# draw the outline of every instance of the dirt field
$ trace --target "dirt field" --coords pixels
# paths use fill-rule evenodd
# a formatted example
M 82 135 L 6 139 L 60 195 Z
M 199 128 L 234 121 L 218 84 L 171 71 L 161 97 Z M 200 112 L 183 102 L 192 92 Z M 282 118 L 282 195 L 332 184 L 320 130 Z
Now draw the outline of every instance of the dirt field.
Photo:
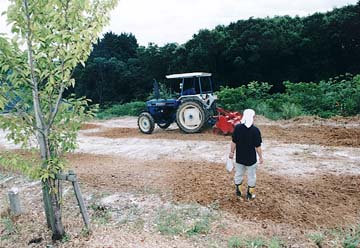
M 285 247 L 317 247 L 309 235 L 319 232 L 327 234 L 332 230 L 344 230 L 360 224 L 360 117 L 324 120 L 311 117 L 305 117 L 287 121 L 271 121 L 264 118 L 258 118 L 255 124 L 261 129 L 263 137 L 264 165 L 258 169 L 257 198 L 253 202 L 235 197 L 233 182 L 233 173 L 228 173 L 225 169 L 225 160 L 228 153 L 231 137 L 212 134 L 212 130 L 196 134 L 183 134 L 173 125 L 167 130 L 156 129 L 152 135 L 144 135 L 137 130 L 135 118 L 122 118 L 104 121 L 91 122 L 84 125 L 79 136 L 79 147 L 76 153 L 69 155 L 70 166 L 78 175 L 87 205 L 91 206 L 90 215 L 95 223 L 93 235 L 85 238 L 81 235 L 81 219 L 76 211 L 76 203 L 64 208 L 64 220 L 71 237 L 64 243 L 54 244 L 60 247 L 228 247 L 230 238 L 237 237 L 269 240 L 274 237 L 278 238 Z M 195 206 L 198 212 L 210 211 L 212 218 L 208 231 L 195 236 L 186 235 L 182 232 L 171 235 L 164 235 L 159 229 L 159 213 L 165 209 L 187 209 Z M 41 226 L 31 227 L 37 231 L 18 231 L 18 241 L 14 242 L 11 238 L 2 240 L 7 247 L 20 247 L 31 239 L 40 235 L 44 240 L 32 247 L 43 247 L 51 242 L 44 229 L 40 203 L 35 202 L 41 196 L 39 186 L 34 185 L 32 189 L 38 192 L 35 198 L 31 193 L 25 194 L 24 201 L 36 210 L 28 213 L 17 222 L 24 225 L 26 219 L 33 219 Z M 3 176 L 0 180 L 0 189 L 2 196 L 12 186 L 27 185 L 32 183 L 3 171 Z M 106 224 L 96 223 L 99 208 L 93 206 L 100 206 L 110 211 L 112 217 L 107 219 Z M 327 235 L 322 247 L 341 247 L 341 241 L 331 240 L 331 235 Z M 4 134 L 0 134 L 0 149 L 5 150 L 18 148 L 4 140 Z M 72 191 L 69 186 L 65 191 Z M 0 203 L 5 204 L 4 199 Z

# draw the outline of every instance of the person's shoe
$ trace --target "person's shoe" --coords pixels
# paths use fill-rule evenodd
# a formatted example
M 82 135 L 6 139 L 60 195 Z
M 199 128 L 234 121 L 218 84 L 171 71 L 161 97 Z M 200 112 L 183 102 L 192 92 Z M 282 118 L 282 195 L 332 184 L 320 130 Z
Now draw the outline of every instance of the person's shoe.
M 253 187 L 248 186 L 247 195 L 247 197 L 245 197 L 249 200 L 251 200 L 255 199 L 256 195 L 255 194 L 255 186 Z
M 236 188 L 236 195 L 239 197 L 243 196 L 242 195 L 241 190 L 242 192 L 242 184 L 235 184 Z

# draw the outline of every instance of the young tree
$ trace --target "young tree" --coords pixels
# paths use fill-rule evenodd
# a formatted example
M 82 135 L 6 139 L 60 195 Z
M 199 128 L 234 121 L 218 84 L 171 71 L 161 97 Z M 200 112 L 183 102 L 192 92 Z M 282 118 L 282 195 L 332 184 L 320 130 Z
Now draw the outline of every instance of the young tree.
M 13 37 L 11 39 L 0 33 L 0 111 L 10 104 L 14 110 L 10 115 L 0 116 L 0 127 L 8 132 L 7 137 L 25 148 L 36 147 L 40 153 L 41 163 L 39 170 L 24 166 L 20 167 L 25 171 L 34 174 L 34 170 L 43 182 L 43 197 L 48 226 L 52 229 L 54 239 L 61 239 L 65 233 L 61 218 L 61 185 L 56 175 L 62 171 L 64 167 L 63 155 L 67 152 L 74 150 L 76 146 L 76 134 L 80 127 L 81 120 L 90 114 L 87 107 L 87 100 L 83 98 L 79 99 L 71 98 L 63 100 L 62 95 L 65 89 L 74 86 L 75 82 L 72 78 L 72 71 L 78 63 L 84 64 L 102 29 L 109 21 L 108 12 L 115 7 L 117 0 L 10 0 L 10 6 L 6 12 L 8 22 L 12 28 Z

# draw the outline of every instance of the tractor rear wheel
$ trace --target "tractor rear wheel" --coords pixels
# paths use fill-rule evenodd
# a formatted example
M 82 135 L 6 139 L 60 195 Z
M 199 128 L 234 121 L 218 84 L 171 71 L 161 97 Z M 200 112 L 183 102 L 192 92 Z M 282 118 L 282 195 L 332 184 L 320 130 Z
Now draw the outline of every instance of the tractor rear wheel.
M 183 132 L 188 133 L 195 133 L 200 131 L 204 126 L 205 122 L 207 119 L 205 112 L 206 111 L 202 108 L 201 103 L 199 103 L 195 101 L 184 101 L 178 108 L 176 115 L 176 121 L 179 127 Z
M 139 128 L 142 133 L 146 134 L 150 134 L 153 132 L 155 125 L 154 119 L 153 118 L 149 112 L 141 112 L 138 118 L 138 122 L 137 120 L 138 126 Z

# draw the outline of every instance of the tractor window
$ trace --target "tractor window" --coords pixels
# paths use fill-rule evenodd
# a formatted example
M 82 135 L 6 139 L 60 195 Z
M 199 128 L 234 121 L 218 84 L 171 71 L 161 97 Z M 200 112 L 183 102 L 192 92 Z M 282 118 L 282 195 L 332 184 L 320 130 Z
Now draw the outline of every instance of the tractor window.
M 183 88 L 183 95 L 192 95 L 196 94 L 200 91 L 198 85 L 196 78 L 185 78 Z
M 205 93 L 212 93 L 213 89 L 212 90 L 212 85 L 211 78 L 209 77 L 203 77 L 202 79 L 201 77 L 201 82 L 202 92 Z

